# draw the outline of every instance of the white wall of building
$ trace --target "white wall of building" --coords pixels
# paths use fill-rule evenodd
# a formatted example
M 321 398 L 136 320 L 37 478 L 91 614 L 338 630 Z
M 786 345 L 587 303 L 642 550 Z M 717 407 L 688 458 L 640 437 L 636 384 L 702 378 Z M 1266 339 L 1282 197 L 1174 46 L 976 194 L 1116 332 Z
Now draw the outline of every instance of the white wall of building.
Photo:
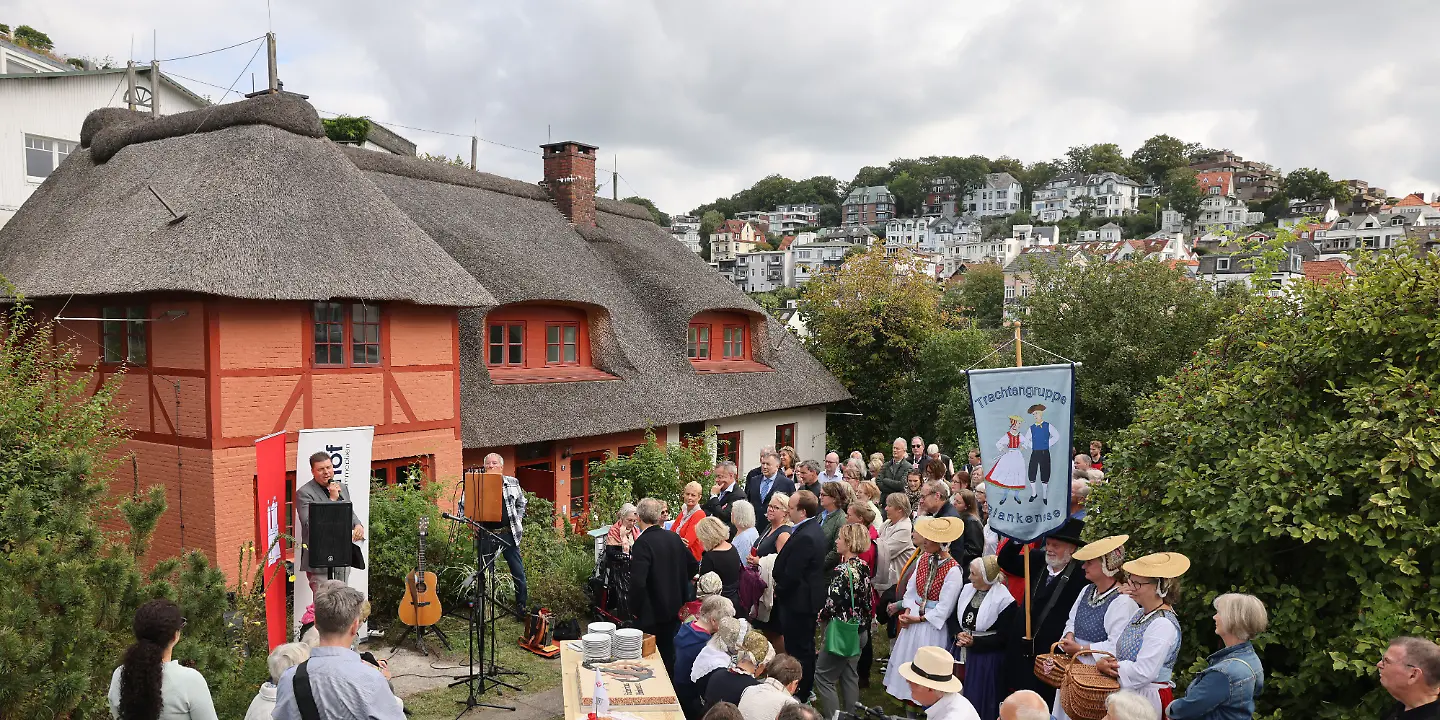
M 0 225 L 6 223 L 43 180 L 26 174 L 26 135 L 78 149 L 81 124 L 90 112 L 101 107 L 125 107 L 125 73 L 80 73 L 76 72 L 33 78 L 0 78 Z M 161 82 L 160 107 L 162 114 L 172 114 L 197 109 L 203 105 Z M 148 87 L 150 82 L 143 74 L 137 81 L 138 85 Z
M 763 446 L 774 445 L 778 427 L 791 423 L 795 424 L 795 448 L 800 460 L 811 459 L 822 461 L 826 450 L 826 415 L 824 406 L 812 406 L 718 419 L 706 423 L 707 428 L 714 427 L 719 434 L 740 432 L 740 475 L 742 480 L 748 470 L 759 465 L 759 451 Z M 679 442 L 679 426 L 673 425 L 668 428 L 667 437 Z

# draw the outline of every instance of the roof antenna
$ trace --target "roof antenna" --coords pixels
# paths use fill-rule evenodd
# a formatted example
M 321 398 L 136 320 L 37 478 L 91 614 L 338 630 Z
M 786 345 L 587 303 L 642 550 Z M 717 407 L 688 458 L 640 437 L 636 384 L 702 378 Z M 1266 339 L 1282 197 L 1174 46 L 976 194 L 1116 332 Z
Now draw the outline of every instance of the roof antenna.
M 147 184 L 147 187 L 161 204 L 168 210 L 173 217 L 166 223 L 170 225 L 176 225 L 188 217 L 188 213 L 181 213 L 177 214 L 165 200 L 159 194 L 152 186 Z

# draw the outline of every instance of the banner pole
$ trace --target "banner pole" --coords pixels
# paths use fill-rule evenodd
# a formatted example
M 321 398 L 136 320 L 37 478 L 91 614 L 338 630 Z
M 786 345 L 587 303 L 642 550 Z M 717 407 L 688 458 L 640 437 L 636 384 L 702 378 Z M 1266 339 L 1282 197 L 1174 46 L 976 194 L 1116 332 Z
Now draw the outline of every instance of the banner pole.
M 1031 572 L 1029 559 L 1030 551 L 1030 546 L 1027 542 L 1022 548 L 1022 553 L 1024 568 L 1025 598 L 1025 640 L 1033 640 L 1032 623 L 1032 597 Z M 1013 325 L 1015 335 L 1016 367 L 1023 367 L 1022 343 L 1021 334 L 1021 324 L 1020 320 L 1014 320 Z

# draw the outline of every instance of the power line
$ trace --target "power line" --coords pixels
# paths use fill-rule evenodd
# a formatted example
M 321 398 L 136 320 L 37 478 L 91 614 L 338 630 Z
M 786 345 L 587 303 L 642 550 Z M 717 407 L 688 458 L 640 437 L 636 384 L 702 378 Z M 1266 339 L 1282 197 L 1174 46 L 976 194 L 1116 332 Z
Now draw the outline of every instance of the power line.
M 174 58 L 164 59 L 157 61 L 167 63 L 194 58 L 225 51 L 246 45 L 252 42 L 265 39 L 264 35 L 244 41 L 226 47 L 178 57 Z

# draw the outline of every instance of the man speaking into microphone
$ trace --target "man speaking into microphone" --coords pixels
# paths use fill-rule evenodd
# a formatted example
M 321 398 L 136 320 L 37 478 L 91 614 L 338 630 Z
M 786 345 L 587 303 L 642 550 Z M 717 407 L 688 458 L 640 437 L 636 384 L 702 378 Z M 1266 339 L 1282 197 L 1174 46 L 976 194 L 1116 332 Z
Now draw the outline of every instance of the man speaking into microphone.
M 334 482 L 334 467 L 329 452 L 319 451 L 309 457 L 312 479 L 297 490 L 294 499 L 300 523 L 300 542 L 301 546 L 300 569 L 305 572 L 313 597 L 318 581 L 325 579 L 323 570 L 317 571 L 311 568 L 308 561 L 309 520 L 311 504 L 327 502 L 351 502 L 350 492 L 340 482 Z M 352 540 L 357 542 L 365 539 L 365 529 L 352 509 Z M 334 578 L 348 582 L 349 567 L 338 567 L 333 569 Z

